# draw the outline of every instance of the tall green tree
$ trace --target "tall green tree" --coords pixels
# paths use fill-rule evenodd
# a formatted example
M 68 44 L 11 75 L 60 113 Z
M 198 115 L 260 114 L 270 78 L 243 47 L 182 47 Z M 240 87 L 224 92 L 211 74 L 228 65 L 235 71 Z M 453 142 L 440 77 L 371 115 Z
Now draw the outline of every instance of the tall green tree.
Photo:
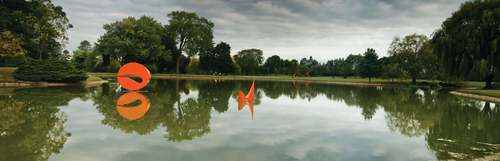
M 397 63 L 391 63 L 382 66 L 382 72 L 381 74 L 382 78 L 390 79 L 392 81 L 397 78 L 401 78 L 405 77 L 405 73 Z
M 296 59 L 288 60 L 288 59 L 283 61 L 284 70 L 285 74 L 289 74 L 294 76 L 298 74 L 299 66 L 298 61 Z
M 343 58 L 339 58 L 332 60 L 326 63 L 328 64 L 330 63 L 332 64 L 331 75 L 336 76 L 340 76 L 346 78 L 352 73 L 352 68 L 348 62 Z
M 320 71 L 319 69 L 321 65 L 320 63 L 311 56 L 308 58 L 303 58 L 300 60 L 301 72 L 302 73 L 306 76 L 315 76 L 319 75 Z
M 50 57 L 58 57 L 61 53 L 63 42 L 67 40 L 66 33 L 67 29 L 72 27 L 62 7 L 54 5 L 51 0 L 32 0 L 28 1 L 24 0 L 2 0 L 0 3 L 0 32 L 9 31 L 20 37 L 23 41 L 22 46 L 26 51 L 27 56 L 37 59 L 46 59 Z
M 378 60 L 378 56 L 374 49 L 370 48 L 368 48 L 366 52 L 363 54 L 363 58 L 359 66 L 360 76 L 369 79 L 369 82 L 371 82 L 371 78 L 376 77 L 380 75 L 381 67 Z
M 73 51 L 73 55 L 72 56 L 71 61 L 75 66 L 78 70 L 79 69 L 87 71 L 91 71 L 94 70 L 94 69 L 98 63 L 98 60 L 97 55 L 94 49 L 94 48 L 90 42 L 86 40 L 83 40 L 77 48 L 77 50 Z
M 236 73 L 237 68 L 235 63 L 233 61 L 230 54 L 230 45 L 224 42 L 219 42 L 221 43 L 217 44 L 211 52 L 207 54 L 200 56 L 200 66 L 202 69 L 211 73 L 215 72 L 228 74 L 232 73 Z
M 212 48 L 213 44 L 213 35 L 212 30 L 214 26 L 212 22 L 205 18 L 199 16 L 195 13 L 183 11 L 174 11 L 168 14 L 169 19 L 169 25 L 165 26 L 167 32 L 169 36 L 171 36 L 177 45 L 178 52 L 174 54 L 182 55 L 182 52 L 186 53 L 189 59 L 192 56 L 199 54 L 203 52 L 208 52 Z M 176 73 L 179 73 L 180 67 L 181 56 L 174 56 L 177 57 L 176 62 Z
M 278 55 L 274 55 L 268 58 L 267 58 L 263 66 L 264 69 L 267 74 L 275 74 L 282 73 L 283 71 L 284 62 Z
M 345 60 L 345 61 L 347 67 L 346 71 L 346 75 L 351 76 L 359 76 L 359 66 L 362 60 L 363 60 L 363 56 L 359 54 L 353 55 L 355 54 L 350 54 Z
M 138 62 L 144 64 L 153 72 L 159 71 L 157 65 L 161 62 L 170 61 L 171 59 L 169 51 L 165 50 L 165 47 L 162 43 L 162 35 L 164 32 L 162 25 L 151 17 L 143 16 L 138 19 L 131 17 L 126 18 L 120 21 L 112 22 L 114 23 L 103 25 L 106 33 L 99 38 L 97 46 L 97 51 L 103 54 L 103 59 L 109 55 L 110 56 L 122 64 L 130 62 Z
M 242 73 L 246 75 L 253 74 L 257 74 L 263 61 L 263 54 L 262 50 L 258 49 L 246 49 L 238 52 L 238 54 L 234 56 L 234 59 L 236 63 L 240 66 Z
M 462 4 L 459 10 L 453 13 L 451 17 L 447 18 L 443 23 L 441 29 L 434 33 L 433 42 L 435 47 L 435 51 L 441 61 L 444 65 L 445 70 L 449 75 L 464 78 L 476 69 L 475 73 L 480 73 L 485 82 L 485 88 L 492 88 L 492 82 L 496 76 L 500 74 L 500 11 L 500 1 L 496 0 L 473 0 Z
M 423 57 L 431 52 L 424 47 L 428 40 L 428 38 L 424 35 L 412 34 L 404 37 L 405 38 L 400 38 L 396 37 L 392 42 L 389 48 L 389 52 L 390 56 L 394 57 L 397 63 L 402 67 L 405 72 L 407 72 L 411 79 L 413 84 L 416 84 L 416 79 L 420 77 L 425 67 L 425 63 Z

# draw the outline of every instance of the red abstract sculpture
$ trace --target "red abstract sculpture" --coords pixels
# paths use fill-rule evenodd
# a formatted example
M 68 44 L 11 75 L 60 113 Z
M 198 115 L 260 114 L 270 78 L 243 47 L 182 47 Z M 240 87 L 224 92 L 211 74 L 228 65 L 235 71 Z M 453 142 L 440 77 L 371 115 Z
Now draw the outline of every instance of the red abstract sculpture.
M 246 96 L 240 89 L 239 93 L 238 102 L 238 111 L 241 111 L 245 106 L 248 103 L 252 118 L 253 120 L 254 114 L 254 86 L 255 81 L 253 81 L 250 89 Z

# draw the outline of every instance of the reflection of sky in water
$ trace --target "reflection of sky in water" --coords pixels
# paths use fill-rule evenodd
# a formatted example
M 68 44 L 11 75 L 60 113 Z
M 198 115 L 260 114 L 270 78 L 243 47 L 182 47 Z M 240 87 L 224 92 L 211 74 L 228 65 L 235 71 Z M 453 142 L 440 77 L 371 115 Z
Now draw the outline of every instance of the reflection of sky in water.
M 83 102 L 79 99 L 72 100 L 69 105 L 62 108 L 67 118 L 64 129 L 72 134 L 68 139 L 60 153 L 52 156 L 50 160 L 94 161 L 115 160 L 119 161 L 136 160 L 206 160 L 212 161 L 229 160 L 361 160 L 432 160 L 436 157 L 427 149 L 424 136 L 416 137 L 406 137 L 395 132 L 391 132 L 387 126 L 384 111 L 379 108 L 371 120 L 365 120 L 361 113 L 361 109 L 354 106 L 349 107 L 341 101 L 332 101 L 321 95 L 310 100 L 298 98 L 294 99 L 284 96 L 275 99 L 271 99 L 263 95 L 260 105 L 255 105 L 255 120 L 251 120 L 250 110 L 246 108 L 239 112 L 237 110 L 237 100 L 231 96 L 229 103 L 229 111 L 221 113 L 212 110 L 210 122 L 210 132 L 206 135 L 182 142 L 171 142 L 164 138 L 166 129 L 160 125 L 155 131 L 147 135 L 127 134 L 100 123 L 105 118 L 95 108 L 91 100 Z M 191 91 L 189 95 L 182 95 L 181 101 L 191 97 L 195 98 L 199 95 L 197 91 Z

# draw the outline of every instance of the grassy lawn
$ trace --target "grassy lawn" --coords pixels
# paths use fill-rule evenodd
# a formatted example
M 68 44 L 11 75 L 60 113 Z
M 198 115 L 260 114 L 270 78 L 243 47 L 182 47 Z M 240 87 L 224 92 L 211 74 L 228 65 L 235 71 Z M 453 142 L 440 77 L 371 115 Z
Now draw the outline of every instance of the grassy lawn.
M 370 83 L 370 82 L 367 78 L 351 77 L 346 78 L 340 77 L 296 77 L 284 75 L 260 76 L 254 76 L 232 75 L 217 76 L 213 75 L 205 75 L 183 74 L 178 75 L 174 74 L 153 74 L 153 78 L 162 79 L 211 79 L 234 80 L 275 80 L 290 81 L 294 80 L 301 81 L 324 82 L 334 82 L 357 83 Z M 376 84 L 398 84 L 405 83 L 409 84 L 411 80 L 397 80 L 393 82 L 387 79 L 373 78 L 371 81 L 371 83 Z M 114 73 L 88 73 L 92 76 L 109 77 L 114 77 L 117 75 Z

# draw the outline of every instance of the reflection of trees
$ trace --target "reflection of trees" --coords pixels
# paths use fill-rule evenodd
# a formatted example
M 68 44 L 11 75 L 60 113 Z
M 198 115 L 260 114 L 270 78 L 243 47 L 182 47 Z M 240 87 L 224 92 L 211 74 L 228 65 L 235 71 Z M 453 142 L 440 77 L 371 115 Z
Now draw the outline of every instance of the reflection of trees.
M 434 151 L 439 159 L 464 159 L 483 158 L 489 155 L 498 157 L 500 152 L 500 108 L 497 107 L 493 108 L 491 104 L 487 103 L 483 105 L 478 101 L 464 99 L 451 96 L 445 92 L 441 92 L 430 90 L 424 90 L 412 88 L 391 88 L 377 89 L 378 88 L 309 84 L 270 83 L 266 85 L 261 81 L 259 88 L 264 88 L 266 95 L 272 98 L 277 98 L 282 95 L 291 97 L 290 93 L 299 93 L 300 98 L 309 99 L 321 94 L 332 100 L 345 102 L 349 106 L 355 106 L 362 109 L 362 115 L 367 119 L 371 119 L 378 107 L 385 111 L 387 123 L 391 130 L 397 131 L 406 136 L 425 136 L 430 149 Z
M 229 102 L 228 101 L 232 94 L 237 90 L 235 81 L 218 82 L 202 81 L 197 81 L 199 92 L 199 101 L 211 106 L 217 111 L 220 112 L 224 112 L 228 110 L 229 108 L 228 104 Z
M 185 81 L 165 80 L 159 81 L 153 80 L 149 88 L 144 91 L 151 91 L 142 93 L 147 96 L 151 102 L 151 106 L 146 114 L 141 118 L 131 121 L 121 117 L 116 110 L 116 100 L 122 93 L 117 93 L 112 89 L 116 89 L 116 85 L 105 84 L 93 91 L 92 98 L 98 111 L 104 115 L 102 122 L 104 124 L 120 130 L 126 133 L 148 134 L 161 126 L 166 127 L 167 131 L 166 137 L 170 140 L 177 141 L 190 140 L 196 137 L 204 135 L 210 131 L 209 124 L 211 108 L 222 107 L 220 110 L 227 109 L 228 100 L 232 91 L 225 93 L 217 92 L 213 89 L 208 89 L 204 86 L 191 86 Z M 190 98 L 181 102 L 180 95 L 181 92 L 187 94 L 189 93 L 189 88 L 197 88 L 200 90 L 198 100 Z M 204 92 L 214 92 L 215 95 L 201 94 Z M 228 85 L 220 85 L 219 87 L 228 87 Z
M 500 150 L 500 110 L 498 106 L 492 110 L 488 102 L 481 110 L 481 105 L 474 102 L 461 100 L 463 102 L 457 102 L 455 106 L 446 110 L 443 110 L 441 117 L 430 130 L 426 138 L 430 148 L 435 152 L 438 159 L 468 159 L 479 158 L 491 155 L 498 157 Z
M 421 90 L 409 89 L 391 89 L 382 91 L 381 100 L 383 100 L 380 105 L 385 109 L 387 123 L 390 129 L 394 131 L 398 131 L 402 134 L 408 136 L 423 136 L 439 117 L 439 109 L 443 106 L 436 104 L 447 100 L 436 100 L 438 96 L 445 98 L 451 97 L 447 95 L 437 95 L 439 92 L 432 92 L 428 91 L 424 92 L 424 96 L 417 93 Z
M 102 120 L 102 124 L 107 125 L 119 129 L 124 132 L 127 133 L 148 134 L 158 128 L 162 121 L 164 114 L 172 111 L 172 108 L 176 98 L 172 92 L 154 92 L 142 93 L 150 99 L 151 105 L 147 113 L 142 117 L 136 120 L 130 121 L 124 118 L 122 118 L 116 109 L 116 102 L 121 93 L 114 92 L 117 87 L 117 85 L 104 84 L 100 87 L 95 89 L 92 93 L 92 98 L 94 102 L 95 107 L 100 113 L 104 115 L 104 119 Z
M 182 112 L 178 113 L 173 113 L 169 115 L 164 122 L 168 132 L 166 136 L 169 140 L 176 141 L 191 140 L 196 137 L 199 137 L 211 131 L 209 125 L 211 108 L 205 104 L 196 100 L 192 98 L 188 98 L 188 99 L 180 104 Z
M 62 112 L 57 107 L 65 105 L 73 98 L 83 96 L 79 93 L 82 93 L 81 89 L 75 88 L 52 88 L 50 89 L 20 89 L 11 94 L 0 96 L 0 160 L 33 161 L 40 161 L 47 160 L 51 155 L 60 151 L 64 144 L 67 138 L 70 134 L 64 131 L 64 125 L 65 119 Z
M 391 88 L 387 87 L 381 88 L 342 86 L 321 84 L 293 83 L 283 82 L 265 82 L 257 81 L 255 88 L 255 105 L 259 104 L 263 94 L 273 99 L 283 96 L 293 98 L 311 99 L 321 95 L 335 101 L 341 101 L 353 108 L 360 108 L 364 119 L 371 119 L 375 114 L 377 110 L 384 110 L 387 124 L 391 130 L 411 137 L 424 135 L 428 143 L 429 148 L 435 152 L 438 159 L 468 159 L 480 157 L 500 152 L 500 130 L 498 126 L 500 122 L 500 108 L 474 101 L 451 96 L 447 93 L 424 89 L 408 88 Z M 92 98 L 96 104 L 99 111 L 106 117 L 103 123 L 126 132 L 136 132 L 140 134 L 146 134 L 160 126 L 166 127 L 167 131 L 165 135 L 169 140 L 178 141 L 188 140 L 205 135 L 210 131 L 210 115 L 212 108 L 216 111 L 223 112 L 228 110 L 228 102 L 231 97 L 236 98 L 238 90 L 248 91 L 252 81 L 224 81 L 220 82 L 200 81 L 187 81 L 163 80 L 151 82 L 149 92 L 145 93 L 151 101 L 152 105 L 149 112 L 144 117 L 133 122 L 120 118 L 114 107 L 115 101 L 118 96 L 114 91 L 103 87 L 99 90 L 94 91 Z M 180 93 L 188 94 L 192 90 L 198 90 L 198 97 L 190 97 L 181 101 Z

